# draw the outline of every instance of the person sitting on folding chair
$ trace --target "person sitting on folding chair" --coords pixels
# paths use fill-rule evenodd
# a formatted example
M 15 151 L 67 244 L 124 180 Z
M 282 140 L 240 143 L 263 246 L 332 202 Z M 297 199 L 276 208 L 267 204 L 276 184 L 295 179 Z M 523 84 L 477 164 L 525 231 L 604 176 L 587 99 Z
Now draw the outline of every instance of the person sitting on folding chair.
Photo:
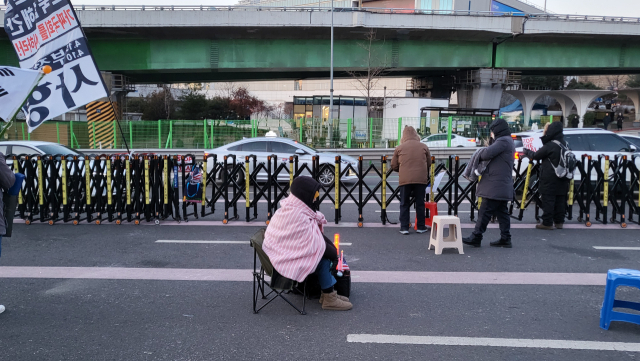
M 281 207 L 275 213 L 271 219 L 264 236 L 263 250 L 269 258 L 274 268 L 280 275 L 298 282 L 303 282 L 314 271 L 318 278 L 322 292 L 321 298 L 322 308 L 326 310 L 348 310 L 353 307 L 348 298 L 338 295 L 334 288 L 336 281 L 331 272 L 337 263 L 337 249 L 323 236 L 323 225 L 327 223 L 323 214 L 318 211 L 320 183 L 309 177 L 298 177 L 292 183 L 289 197 L 280 202 Z

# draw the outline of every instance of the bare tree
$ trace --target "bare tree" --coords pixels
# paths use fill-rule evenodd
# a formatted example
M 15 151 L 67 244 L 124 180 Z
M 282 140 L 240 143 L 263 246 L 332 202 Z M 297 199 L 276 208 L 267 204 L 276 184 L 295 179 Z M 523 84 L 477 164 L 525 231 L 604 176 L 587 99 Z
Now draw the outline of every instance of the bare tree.
M 164 97 L 164 103 L 167 120 L 171 118 L 171 113 L 173 109 L 174 105 L 174 101 L 172 91 L 172 85 L 170 84 L 165 84 L 163 85 Z
M 226 82 L 224 83 L 218 83 L 220 84 L 217 88 L 216 92 L 216 96 L 217 96 L 224 99 L 230 99 L 234 98 L 234 94 L 238 91 L 238 86 L 234 83 L 230 82 Z
M 281 103 L 277 104 L 272 107 L 271 116 L 273 119 L 277 119 L 280 120 L 289 118 L 289 114 L 286 113 L 286 107 L 285 103 Z
M 377 39 L 377 34 L 375 29 L 370 29 L 365 35 L 365 41 L 357 43 L 359 47 L 366 51 L 366 57 L 364 66 L 366 67 L 366 72 L 348 71 L 348 73 L 355 79 L 356 86 L 366 99 L 367 105 L 367 116 L 370 117 L 372 112 L 372 93 L 374 89 L 376 89 L 380 79 L 385 75 L 389 67 L 386 57 L 384 59 L 380 59 L 376 51 L 376 46 L 377 42 L 382 40 Z
M 615 90 L 619 89 L 624 88 L 629 79 L 629 75 L 622 75 L 618 74 L 616 75 L 607 75 L 605 78 L 607 82 L 610 89 Z

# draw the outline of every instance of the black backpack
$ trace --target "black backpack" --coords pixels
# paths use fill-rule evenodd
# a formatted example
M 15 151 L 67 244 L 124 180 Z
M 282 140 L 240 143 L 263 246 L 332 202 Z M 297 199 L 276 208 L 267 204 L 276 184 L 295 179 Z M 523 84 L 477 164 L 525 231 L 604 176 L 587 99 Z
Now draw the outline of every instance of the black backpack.
M 558 145 L 561 149 L 560 159 L 559 163 L 557 167 L 551 163 L 555 170 L 557 177 L 562 178 L 573 179 L 577 163 L 577 160 L 574 153 L 565 145 L 555 139 L 553 142 Z

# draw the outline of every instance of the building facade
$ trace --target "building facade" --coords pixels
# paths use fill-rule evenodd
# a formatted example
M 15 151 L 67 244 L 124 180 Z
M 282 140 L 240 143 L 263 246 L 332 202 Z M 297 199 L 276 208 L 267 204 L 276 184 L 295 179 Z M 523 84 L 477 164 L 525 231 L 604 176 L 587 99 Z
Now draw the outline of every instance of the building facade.
M 335 0 L 332 5 L 339 8 L 352 7 L 375 8 L 413 9 L 446 11 L 455 10 L 488 11 L 521 13 L 543 13 L 544 9 L 525 0 L 413 0 Z M 323 0 L 240 0 L 237 5 L 248 6 L 300 7 L 331 7 L 331 1 Z

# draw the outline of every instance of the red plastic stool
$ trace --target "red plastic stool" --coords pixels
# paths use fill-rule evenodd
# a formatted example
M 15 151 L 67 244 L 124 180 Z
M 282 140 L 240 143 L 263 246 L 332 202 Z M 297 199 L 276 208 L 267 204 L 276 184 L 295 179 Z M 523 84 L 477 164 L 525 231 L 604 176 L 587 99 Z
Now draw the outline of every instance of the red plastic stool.
M 437 203 L 433 202 L 425 202 L 425 212 L 426 210 L 425 219 L 425 226 L 430 227 L 432 227 L 433 216 L 434 217 L 438 215 Z M 417 216 L 416 216 L 414 228 L 414 230 L 417 230 Z

